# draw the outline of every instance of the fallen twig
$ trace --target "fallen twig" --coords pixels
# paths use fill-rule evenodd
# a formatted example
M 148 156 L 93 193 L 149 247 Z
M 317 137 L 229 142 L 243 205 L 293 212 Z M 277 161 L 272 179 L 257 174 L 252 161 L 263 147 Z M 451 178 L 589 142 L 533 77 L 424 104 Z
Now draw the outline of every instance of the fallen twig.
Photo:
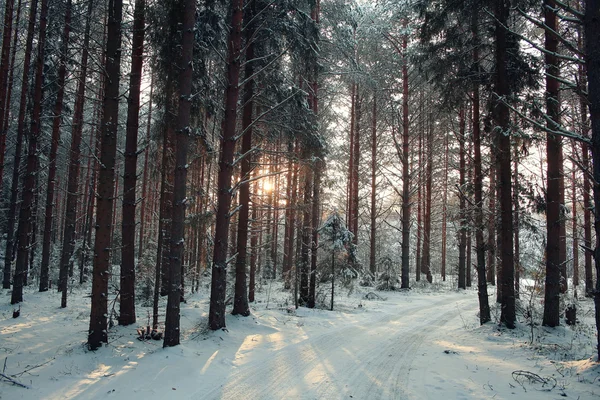
M 0 373 L 0 378 L 2 378 L 6 380 L 14 385 L 19 386 L 24 388 L 29 389 L 30 387 L 14 379 L 9 376 L 5 375 L 4 373 Z
M 11 375 L 15 377 L 20 376 L 34 369 L 38 368 L 47 364 L 54 360 L 54 358 L 51 358 L 51 359 L 41 364 L 32 366 L 19 373 Z
M 536 389 L 542 391 L 550 391 L 556 387 L 557 383 L 556 379 L 552 377 L 544 378 L 534 373 L 528 371 L 520 370 L 516 370 L 518 371 L 513 371 L 512 376 L 514 380 L 522 386 L 525 391 L 524 380 L 528 381 L 528 383 L 533 384 L 537 384 L 541 386 L 541 389 Z

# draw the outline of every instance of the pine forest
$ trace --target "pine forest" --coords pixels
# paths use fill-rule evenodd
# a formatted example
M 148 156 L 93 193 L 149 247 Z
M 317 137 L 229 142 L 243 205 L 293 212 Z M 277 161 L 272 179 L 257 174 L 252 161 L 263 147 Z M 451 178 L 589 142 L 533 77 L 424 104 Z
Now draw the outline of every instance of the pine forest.
M 116 398 L 271 399 L 499 399 L 600 398 L 600 0 L 0 0 L 0 280 L 0 399 Z

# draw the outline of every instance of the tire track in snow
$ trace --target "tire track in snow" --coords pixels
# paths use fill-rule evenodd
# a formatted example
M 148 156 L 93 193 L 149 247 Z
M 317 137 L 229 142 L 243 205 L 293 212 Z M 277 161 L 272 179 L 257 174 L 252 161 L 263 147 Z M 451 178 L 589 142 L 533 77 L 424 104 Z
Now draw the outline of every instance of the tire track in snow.
M 407 397 L 406 390 L 412 362 L 419 348 L 430 334 L 458 315 L 456 304 L 470 299 L 451 301 L 446 298 L 424 307 L 418 306 L 405 310 L 398 309 L 399 315 L 387 314 L 363 321 L 358 325 L 350 325 L 288 346 L 276 352 L 272 358 L 248 363 L 237 369 L 232 370 L 225 383 L 202 396 L 208 399 L 233 399 L 244 398 L 277 399 L 285 398 L 308 399 L 367 398 L 371 399 L 386 398 L 402 399 Z

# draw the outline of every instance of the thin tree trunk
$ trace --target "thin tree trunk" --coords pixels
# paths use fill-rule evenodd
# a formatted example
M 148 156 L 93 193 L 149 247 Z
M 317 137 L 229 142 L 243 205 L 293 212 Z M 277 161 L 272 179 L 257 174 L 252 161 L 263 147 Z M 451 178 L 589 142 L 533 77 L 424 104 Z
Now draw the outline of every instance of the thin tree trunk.
M 490 321 L 490 314 L 489 301 L 487 291 L 486 269 L 485 262 L 485 245 L 483 232 L 484 228 L 483 199 L 483 180 L 481 150 L 480 100 L 480 93 L 479 82 L 475 82 L 473 90 L 473 117 L 474 179 L 475 217 L 476 250 L 478 283 L 478 292 L 480 324 L 484 324 Z M 479 36 L 478 29 L 477 12 L 473 12 L 472 25 L 472 32 L 475 44 L 473 51 L 473 60 L 476 67 L 476 71 L 479 72 Z
M 0 145 L 0 191 L 2 188 L 4 167 L 6 148 L 7 129 L 3 129 L 5 122 L 4 120 L 5 116 L 6 107 L 10 100 L 7 96 L 9 84 L 9 64 L 10 46 L 12 31 L 14 0 L 6 0 L 5 5 L 4 24 L 3 33 L 2 48 L 0 58 Z M 18 8 L 20 11 L 20 0 Z M 15 37 L 18 34 L 15 31 Z M 17 17 L 17 25 L 18 23 L 18 15 Z
M 432 284 L 431 263 L 431 221 L 432 191 L 433 169 L 433 122 L 434 124 L 432 112 L 429 112 L 428 119 L 428 124 L 426 141 L 427 151 L 425 186 L 424 202 L 423 235 L 423 244 L 421 262 L 421 272 L 424 273 L 428 282 Z
M 65 88 L 66 66 L 66 61 L 69 43 L 71 24 L 71 19 L 72 1 L 68 0 L 66 6 L 61 53 L 60 63 L 57 82 L 58 86 L 58 91 L 53 113 L 54 120 L 53 121 L 51 145 L 49 159 L 47 193 L 45 211 L 45 222 L 43 242 L 42 260 L 40 274 L 39 291 L 43 292 L 48 290 L 50 252 L 52 231 L 57 227 L 53 225 L 54 219 L 54 207 L 55 201 L 54 197 L 58 144 L 59 146 L 63 103 Z
M 250 180 L 252 172 L 252 137 L 253 131 L 252 127 L 254 104 L 253 100 L 255 82 L 253 77 L 254 71 L 254 41 L 253 37 L 255 32 L 254 23 L 250 22 L 245 29 L 245 36 L 247 44 L 246 53 L 245 77 L 247 80 L 244 86 L 242 125 L 243 134 L 241 151 L 242 155 L 239 192 L 239 204 L 240 208 L 238 221 L 237 254 L 235 268 L 235 288 L 232 314 L 246 316 L 250 315 L 247 292 L 246 277 L 247 266 L 250 205 Z M 256 0 L 250 0 L 246 13 L 246 20 L 252 21 L 256 8 Z
M 8 289 L 11 283 L 11 268 L 14 256 L 14 247 L 16 215 L 17 212 L 19 187 L 19 174 L 23 140 L 25 125 L 25 117 L 27 106 L 27 96 L 29 88 L 29 73 L 31 65 L 31 58 L 36 16 L 38 0 L 32 0 L 30 6 L 30 11 L 23 65 L 23 74 L 19 106 L 18 124 L 17 131 L 17 139 L 13 164 L 13 170 L 11 186 L 11 196 L 7 221 L 7 234 L 5 255 L 3 281 L 3 288 Z
M 147 211 L 149 207 L 149 203 L 147 199 L 148 195 L 148 190 L 147 185 L 150 178 L 148 172 L 149 148 L 152 122 L 153 102 L 153 97 L 154 75 L 151 73 L 148 116 L 146 130 L 146 140 L 144 152 L 144 162 L 142 184 L 142 189 L 140 209 L 140 228 L 138 246 L 138 257 L 142 258 L 145 244 Z
M 576 169 L 572 167 L 571 178 L 571 191 L 572 199 L 571 197 L 572 209 L 572 230 L 573 240 L 572 244 L 573 258 L 573 284 L 575 297 L 577 297 L 577 289 L 579 285 L 579 229 L 577 208 L 578 206 Z M 577 147 L 575 141 L 572 141 L 572 155 L 574 159 L 577 154 Z
M 447 204 L 448 182 L 448 171 L 449 149 L 449 139 L 448 134 L 444 134 L 444 169 L 443 188 L 442 211 L 442 239 L 441 262 L 441 270 L 442 280 L 446 282 L 446 272 L 447 250 Z
M 408 64 L 406 55 L 407 41 L 407 35 L 404 35 L 402 41 L 402 77 L 403 85 L 402 108 L 402 135 L 403 139 L 402 150 L 402 177 L 403 181 L 402 202 L 402 259 L 401 288 L 405 289 L 409 289 L 410 271 L 410 233 L 411 205 L 410 192 L 409 151 L 409 109 L 408 105 L 409 97 Z
M 466 176 L 465 138 L 465 114 L 464 107 L 461 105 L 459 112 L 459 185 L 460 189 L 459 196 L 459 251 L 458 274 L 458 289 L 466 289 L 466 206 L 465 196 Z
M 377 213 L 376 206 L 376 196 L 377 184 L 376 180 L 377 176 L 377 94 L 375 90 L 373 97 L 372 116 L 371 154 L 371 195 L 370 232 L 370 250 L 369 261 L 371 274 L 375 275 L 376 271 L 376 235 L 377 231 L 376 222 Z
M 520 240 L 519 236 L 520 232 L 520 216 L 519 193 L 520 178 L 519 177 L 519 152 L 518 143 L 515 144 L 514 159 L 514 186 L 513 201 L 515 210 L 514 211 L 514 248 L 515 270 L 515 297 L 518 299 L 520 295 L 520 274 L 521 270 L 520 255 Z
M 138 139 L 140 102 L 140 90 L 142 74 L 144 43 L 145 19 L 145 0 L 136 0 L 134 5 L 133 26 L 132 53 L 127 115 L 125 155 L 123 182 L 121 254 L 120 287 L 120 300 L 119 325 L 129 325 L 135 323 L 136 319 L 135 306 L 135 255 L 136 203 Z
M 501 101 L 495 101 L 494 108 L 496 125 L 498 128 L 495 133 L 498 137 L 497 141 L 498 145 L 499 169 L 501 227 L 500 234 L 502 245 L 501 249 L 502 268 L 501 280 L 502 292 L 501 321 L 510 329 L 514 329 L 516 317 L 514 290 L 513 228 L 512 213 L 511 172 L 511 153 L 510 136 L 506 134 L 509 130 L 510 117 L 508 106 Z M 502 0 L 496 4 L 496 23 L 495 32 L 496 52 L 495 56 L 496 72 L 495 92 L 499 99 L 506 98 L 510 93 L 508 83 L 508 64 L 507 60 L 508 30 L 507 26 L 510 9 L 510 3 L 506 0 Z
M 298 302 L 301 306 L 307 305 L 309 300 L 309 250 L 311 247 L 311 239 L 312 223 L 311 212 L 312 208 L 311 205 L 313 173 L 311 165 L 309 163 L 309 152 L 304 144 L 302 160 L 303 160 L 302 171 L 302 176 L 304 184 L 303 195 L 304 196 L 302 210 L 303 208 L 302 235 L 300 269 L 300 290 Z
M 32 242 L 33 230 L 35 215 L 34 207 L 38 159 L 37 154 L 37 146 L 41 129 L 41 108 L 44 80 L 43 72 L 48 8 L 48 0 L 41 0 L 40 22 L 38 31 L 38 47 L 31 122 L 31 129 L 29 135 L 26 170 L 23 184 L 22 201 L 19 214 L 18 235 L 18 247 L 11 299 L 11 305 L 23 301 L 22 290 L 27 269 L 29 254 L 29 247 Z

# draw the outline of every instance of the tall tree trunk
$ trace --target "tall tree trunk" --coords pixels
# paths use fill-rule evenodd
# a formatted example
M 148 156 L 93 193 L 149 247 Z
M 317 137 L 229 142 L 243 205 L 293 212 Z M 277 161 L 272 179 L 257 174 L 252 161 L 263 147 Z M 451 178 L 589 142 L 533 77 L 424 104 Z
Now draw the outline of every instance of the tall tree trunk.
M 177 346 L 180 342 L 180 304 L 183 292 L 182 283 L 182 270 L 184 251 L 184 240 L 187 176 L 187 155 L 189 139 L 191 132 L 190 124 L 191 112 L 191 98 L 193 70 L 192 60 L 194 43 L 194 29 L 196 9 L 196 0 L 185 0 L 183 4 L 182 21 L 181 56 L 179 70 L 179 106 L 177 120 L 177 131 L 174 179 L 173 214 L 171 234 L 169 288 L 165 324 L 165 334 L 163 347 Z
M 350 123 L 349 154 L 348 176 L 347 195 L 347 202 L 346 225 L 351 229 L 353 210 L 353 197 L 352 195 L 355 182 L 354 181 L 354 154 L 355 130 L 356 108 L 356 83 L 353 82 L 351 86 L 351 100 Z
M 320 201 L 321 181 L 321 177 L 323 169 L 323 161 L 319 159 L 315 162 L 314 171 L 312 207 L 312 230 L 311 253 L 310 282 L 308 308 L 315 308 L 316 286 L 316 281 L 317 277 L 316 275 L 318 259 L 317 254 L 319 242 L 318 243 L 319 233 L 318 233 L 320 222 Z
M 466 289 L 466 204 L 465 197 L 466 175 L 465 139 L 465 114 L 464 107 L 461 105 L 459 112 L 459 185 L 460 189 L 459 196 L 459 220 L 460 225 L 459 232 L 459 251 L 458 274 L 458 289 Z
M 581 143 L 582 159 L 582 164 L 585 169 L 583 172 L 583 201 L 584 227 L 584 242 L 585 250 L 584 254 L 585 294 L 586 297 L 592 297 L 594 292 L 593 271 L 592 261 L 593 253 L 590 249 L 592 249 L 592 225 L 591 216 L 593 208 L 590 196 L 591 186 L 589 177 L 587 170 L 590 166 L 589 157 L 590 149 L 587 143 Z M 581 116 L 581 122 L 582 130 L 581 135 L 585 138 L 589 137 L 588 109 L 587 104 L 587 99 L 581 94 L 579 104 Z M 579 69 L 580 83 L 583 87 L 587 87 L 587 73 L 585 65 L 581 65 Z
M 597 45 L 600 41 L 600 0 L 586 0 L 585 5 L 585 15 L 584 20 L 586 63 L 588 82 L 588 97 L 591 120 L 592 142 L 593 177 L 595 182 L 594 187 L 594 226 L 597 238 L 600 238 L 600 188 L 597 186 L 600 181 L 600 47 Z M 594 295 L 595 305 L 595 315 L 598 343 L 598 358 L 600 361 L 600 278 L 597 278 Z M 595 251 L 595 262 L 596 276 L 600 277 L 600 247 L 597 240 Z
M 375 275 L 376 271 L 376 235 L 377 231 L 376 222 L 377 213 L 376 204 L 376 196 L 377 184 L 376 180 L 377 176 L 377 92 L 375 91 L 373 96 L 372 117 L 371 153 L 371 203 L 370 218 L 371 216 L 370 225 L 370 249 L 369 262 L 371 274 Z
M 100 156 L 100 167 L 98 182 L 96 215 L 96 231 L 94 249 L 94 257 L 90 322 L 87 346 L 91 350 L 95 350 L 108 341 L 107 332 L 107 324 L 108 306 L 107 302 L 108 282 L 111 258 L 111 239 L 113 204 L 113 193 L 115 185 L 115 163 L 117 143 L 121 46 L 122 0 L 109 0 L 108 7 L 107 39 L 105 65 L 106 82 L 101 125 L 102 136 Z
M 298 302 L 301 305 L 307 305 L 309 300 L 309 269 L 310 265 L 309 254 L 309 250 L 311 247 L 311 234 L 312 228 L 311 207 L 313 172 L 309 160 L 310 156 L 306 144 L 303 145 L 302 168 L 302 176 L 304 184 L 303 193 L 304 198 L 302 207 L 303 211 L 301 252 L 300 267 L 300 292 Z
M 152 123 L 153 101 L 154 74 L 151 74 L 150 88 L 148 112 L 146 131 L 146 141 L 144 151 L 144 162 L 142 184 L 142 188 L 140 210 L 140 227 L 138 247 L 138 257 L 142 258 L 145 244 L 147 211 L 149 207 L 148 194 L 148 181 L 150 180 L 148 171 L 149 149 Z
M 11 299 L 11 305 L 22 301 L 22 290 L 28 264 L 29 250 L 33 233 L 33 228 L 35 215 L 34 208 L 38 159 L 37 154 L 37 146 L 41 129 L 41 108 L 44 79 L 43 71 L 48 7 L 48 0 L 41 0 L 40 22 L 38 32 L 38 49 L 33 99 L 33 105 L 29 138 L 26 169 L 23 184 L 22 200 L 19 214 L 18 235 L 18 247 Z
M 359 176 L 360 154 L 360 130 L 361 108 L 362 100 L 360 96 L 360 89 L 357 83 L 356 88 L 355 114 L 354 141 L 354 147 L 352 151 L 353 163 L 353 182 L 352 201 L 353 209 L 352 207 L 351 223 L 350 228 L 354 236 L 353 238 L 353 242 L 356 246 L 358 243 L 359 207 L 359 189 L 360 185 L 359 182 L 360 178 Z
M 27 106 L 27 96 L 29 88 L 29 72 L 31 65 L 31 58 L 37 8 L 38 0 L 32 0 L 30 7 L 30 11 L 23 65 L 23 74 L 19 106 L 17 134 L 17 139 L 13 164 L 13 170 L 11 186 L 11 196 L 7 221 L 7 234 L 3 276 L 3 288 L 8 289 L 11 283 L 11 268 L 14 256 L 14 246 L 15 232 L 14 228 L 16 220 L 16 216 L 18 201 L 21 155 L 25 125 L 25 117 Z
M 67 307 L 67 276 L 69 265 L 75 244 L 75 230 L 77 222 L 77 211 L 81 146 L 81 138 L 83 130 L 83 108 L 85 101 L 85 83 L 87 79 L 91 22 L 94 1 L 88 2 L 87 14 L 81 59 L 81 68 L 77 81 L 77 85 L 71 132 L 71 146 L 69 152 L 69 168 L 67 182 L 67 196 L 65 210 L 65 221 L 63 229 L 63 240 L 59 268 L 60 277 L 59 288 L 62 292 L 61 307 Z M 79 282 L 83 284 L 83 262 L 79 272 Z M 95 137 L 93 129 L 90 135 L 90 151 Z M 90 170 L 92 156 L 88 162 L 88 174 Z M 80 252 L 85 255 L 85 243 Z M 92 216 L 86 214 L 86 220 Z M 86 199 L 84 196 L 84 204 Z
M 497 142 L 498 143 L 500 200 L 501 228 L 500 226 L 502 270 L 501 279 L 502 294 L 501 321 L 510 329 L 515 328 L 516 313 L 515 309 L 514 282 L 513 233 L 511 181 L 511 149 L 509 132 L 510 116 L 508 106 L 501 101 L 496 100 L 494 106 L 495 121 L 497 128 L 495 133 L 498 137 Z M 495 95 L 500 99 L 507 98 L 510 94 L 508 83 L 508 64 L 507 60 L 508 34 L 507 26 L 510 9 L 510 4 L 508 0 L 502 0 L 496 3 L 496 14 L 495 33 L 496 51 L 495 58 L 496 70 Z
M 543 325 L 553 327 L 559 325 L 561 287 L 565 287 L 562 282 L 561 246 L 561 223 L 561 180 L 562 140 L 560 136 L 547 133 L 547 186 L 546 197 L 547 209 L 546 213 L 547 225 L 546 269 Z M 546 30 L 545 35 L 545 47 L 547 51 L 545 55 L 546 69 L 546 113 L 548 117 L 547 126 L 549 130 L 557 130 L 560 124 L 559 82 L 556 78 L 560 74 L 558 58 L 554 55 L 558 49 L 558 39 L 550 31 Z M 554 0 L 544 0 L 544 7 L 545 23 L 553 32 L 557 31 L 558 26 L 555 8 L 556 4 Z
M 292 220 L 293 220 L 292 216 L 294 209 L 292 202 L 292 185 L 294 170 L 293 153 L 294 155 L 293 141 L 289 139 L 287 152 L 288 156 L 288 167 L 286 183 L 286 204 L 285 217 L 283 254 L 283 272 L 284 286 L 287 290 L 291 288 L 290 274 L 291 270 L 291 263 L 293 248 L 293 232 L 294 232 Z
M 577 209 L 578 205 L 576 169 L 572 167 L 571 178 L 571 196 L 572 210 L 572 230 L 573 240 L 572 244 L 573 260 L 573 284 L 575 297 L 577 297 L 577 289 L 579 285 L 579 229 Z M 577 158 L 577 147 L 575 141 L 572 141 L 572 157 Z
M 513 195 L 514 211 L 514 248 L 515 270 L 515 297 L 519 299 L 520 291 L 520 274 L 521 270 L 520 255 L 520 240 L 519 236 L 520 232 L 520 216 L 519 193 L 519 186 L 520 182 L 519 175 L 519 152 L 518 143 L 515 144 L 514 159 L 514 191 Z
M 10 46 L 12 31 L 13 16 L 14 0 L 6 0 L 5 4 L 4 25 L 3 32 L 2 47 L 0 55 L 0 192 L 2 188 L 6 146 L 7 131 L 3 129 L 4 125 L 5 111 L 10 100 L 7 96 L 9 80 L 8 77 L 9 73 L 10 53 Z M 18 8 L 20 9 L 20 0 Z M 18 16 L 17 23 L 18 25 Z
M 496 284 L 496 252 L 500 250 L 496 248 L 496 235 L 497 213 L 496 205 L 497 189 L 497 171 L 496 173 L 497 165 L 497 148 L 494 140 L 492 138 L 491 152 L 490 156 L 488 202 L 488 219 L 487 223 L 488 233 L 486 245 L 487 249 L 487 283 L 493 286 Z
M 239 192 L 239 208 L 236 267 L 235 288 L 232 315 L 250 316 L 247 291 L 246 278 L 248 255 L 248 243 L 250 204 L 250 180 L 252 172 L 252 138 L 253 130 L 252 126 L 254 105 L 253 101 L 255 81 L 253 77 L 254 73 L 254 41 L 255 25 L 251 21 L 245 28 L 246 48 L 245 80 L 243 103 L 242 128 L 243 134 L 241 151 L 242 155 Z M 246 11 L 246 20 L 252 21 L 255 14 L 257 0 L 249 0 Z
M 403 139 L 402 144 L 402 178 L 403 182 L 402 199 L 402 249 L 401 288 L 408 289 L 410 277 L 410 239 L 411 211 L 409 157 L 409 109 L 408 105 L 409 97 L 408 64 L 406 53 L 407 43 L 407 34 L 402 37 L 402 77 L 403 85 L 402 108 L 402 135 Z
M 483 180 L 481 150 L 480 98 L 480 85 L 478 81 L 473 86 L 473 118 L 474 176 L 475 221 L 476 249 L 478 284 L 478 292 L 480 324 L 484 324 L 490 321 L 490 315 L 489 300 L 487 290 L 487 285 L 485 259 L 485 245 L 483 232 L 484 228 L 483 197 Z M 479 40 L 477 12 L 475 11 L 473 15 L 471 28 L 475 44 L 473 50 L 473 61 L 477 72 L 479 73 L 480 66 L 479 55 Z
M 218 204 L 216 219 L 212 273 L 210 309 L 209 314 L 209 328 L 215 330 L 225 327 L 225 308 L 228 237 L 230 218 L 229 214 L 232 197 L 231 183 L 235 142 L 237 105 L 239 94 L 240 57 L 241 47 L 243 12 L 243 0 L 232 0 L 231 6 L 232 12 L 231 21 L 231 28 L 228 41 L 227 79 L 227 87 L 225 95 L 225 112 L 222 127 L 221 152 L 219 164 L 218 185 Z
M 434 124 L 432 112 L 430 110 L 428 117 L 428 124 L 426 141 L 427 153 L 425 185 L 424 206 L 423 246 L 422 251 L 421 271 L 425 274 L 428 282 L 432 284 L 431 263 L 431 219 L 432 193 L 433 167 L 433 136 Z
M 447 204 L 448 182 L 448 172 L 449 150 L 449 138 L 448 134 L 444 134 L 444 169 L 443 188 L 442 211 L 442 239 L 441 262 L 441 272 L 442 280 L 446 282 L 446 273 L 447 251 Z
M 120 300 L 119 325 L 130 325 L 136 321 L 135 304 L 135 255 L 136 203 L 138 139 L 140 102 L 140 90 L 142 74 L 144 43 L 145 19 L 145 0 L 136 0 L 134 5 L 133 26 L 132 53 L 127 116 L 124 171 L 123 183 L 121 254 L 120 287 Z
M 53 225 L 54 219 L 54 207 L 55 201 L 54 197 L 56 170 L 56 161 L 60 136 L 63 103 L 65 87 L 66 67 L 66 61 L 69 43 L 71 24 L 71 19 L 72 1 L 68 0 L 66 6 L 61 53 L 57 84 L 58 84 L 58 91 L 53 113 L 53 121 L 51 147 L 49 158 L 48 176 L 47 193 L 45 211 L 45 224 L 43 238 L 43 243 L 42 260 L 40 273 L 39 292 L 48 291 L 50 252 L 52 231 L 57 228 Z
M 422 228 L 422 192 L 423 174 L 422 170 L 423 152 L 424 126 L 425 128 L 424 113 L 424 108 L 423 91 L 420 92 L 419 111 L 419 116 L 420 124 L 418 144 L 418 159 L 416 167 L 417 171 L 417 234 L 416 253 L 415 258 L 416 266 L 415 270 L 416 274 L 416 281 L 420 282 L 421 266 L 421 250 Z
M 258 230 L 260 215 L 257 202 L 252 203 L 252 214 L 251 219 L 252 221 L 250 229 L 251 236 L 250 239 L 250 267 L 249 278 L 248 301 L 251 302 L 255 302 L 255 283 L 257 262 L 259 235 Z M 255 180 L 253 186 L 253 192 L 256 196 L 258 185 L 258 181 Z

